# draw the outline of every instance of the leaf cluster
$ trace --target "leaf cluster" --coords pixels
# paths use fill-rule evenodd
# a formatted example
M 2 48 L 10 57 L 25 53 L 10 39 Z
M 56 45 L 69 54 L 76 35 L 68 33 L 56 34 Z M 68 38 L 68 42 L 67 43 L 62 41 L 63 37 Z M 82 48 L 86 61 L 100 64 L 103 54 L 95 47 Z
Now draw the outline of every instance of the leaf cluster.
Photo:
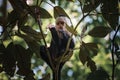
M 70 16 L 64 11 L 66 10 L 59 6 L 54 6 L 51 4 L 56 4 L 57 0 L 49 0 L 53 3 L 46 2 L 46 0 L 35 0 L 36 4 L 34 5 L 29 5 L 25 2 L 28 0 L 3 0 L 1 5 L 0 6 L 0 25 L 2 28 L 2 32 L 0 32 L 0 42 L 1 40 L 0 47 L 0 64 L 2 64 L 2 67 L 0 67 L 0 72 L 3 71 L 5 71 L 8 75 L 12 76 L 14 75 L 16 70 L 16 65 L 19 69 L 17 72 L 17 74 L 25 76 L 25 79 L 28 80 L 34 80 L 33 75 L 34 75 L 30 68 L 30 62 L 32 54 L 34 53 L 38 56 L 36 57 L 40 57 L 39 48 L 42 39 L 46 47 L 46 43 L 47 44 L 45 40 L 46 34 L 45 35 L 42 29 L 42 23 L 41 19 L 45 19 L 52 18 L 51 14 L 45 9 L 41 7 L 41 4 L 44 3 L 51 5 L 53 8 L 54 15 L 53 13 L 54 18 L 55 18 L 61 14 L 66 16 L 70 21 L 72 25 L 71 24 L 72 27 L 67 26 L 66 28 L 69 32 L 73 33 L 72 34 L 70 39 L 72 39 L 72 36 L 75 35 L 75 37 L 78 37 L 82 39 L 78 42 L 82 45 L 79 45 L 79 57 L 83 65 L 85 65 L 85 64 L 94 72 L 97 68 L 95 63 L 92 59 L 91 57 L 96 56 L 99 48 L 98 49 L 97 43 L 89 42 L 91 43 L 86 43 L 83 39 L 84 37 L 88 35 L 93 37 L 94 38 L 103 38 L 112 31 L 116 31 L 119 30 L 119 6 L 118 8 L 119 1 L 117 0 L 113 1 L 113 0 L 106 1 L 108 0 L 76 0 L 80 3 L 80 7 L 82 12 L 82 17 L 78 22 L 76 26 L 72 24 L 72 22 Z M 85 27 L 84 26 L 82 30 L 80 35 L 76 30 L 79 26 L 79 25 L 87 16 L 91 16 L 92 15 L 102 15 L 102 17 L 110 24 L 106 26 L 101 25 L 93 26 L 95 27 L 91 30 L 87 32 L 87 28 Z M 12 36 L 17 36 L 22 38 L 25 43 L 26 41 L 26 45 L 28 49 L 23 48 L 20 44 L 14 44 L 14 39 L 13 41 Z M 35 21 L 35 22 L 39 28 L 39 32 L 36 30 L 32 28 L 34 27 L 28 24 L 27 25 L 28 18 L 31 16 Z M 68 56 L 63 55 L 58 59 L 61 63 L 61 61 L 67 62 L 65 61 L 69 60 L 72 55 L 66 55 Z M 8 1 L 11 5 L 13 10 L 11 12 L 7 11 L 7 3 Z M 7 40 L 12 41 L 6 48 L 3 44 L 3 42 Z M 119 50 L 118 48 L 116 53 L 115 51 L 119 61 L 119 55 L 120 57 Z M 66 53 L 70 44 L 70 40 L 69 39 L 68 44 L 66 49 Z M 69 2 L 75 2 L 75 0 L 66 0 Z M 101 9 L 100 10 L 100 12 L 99 12 L 97 8 Z M 47 56 L 48 55 L 50 57 L 48 52 Z M 72 52 L 74 50 L 73 48 Z
M 33 78 L 34 74 L 33 71 L 31 69 L 31 62 L 32 52 L 28 49 L 26 49 L 21 46 L 17 44 L 15 45 L 11 42 L 6 48 L 5 46 L 1 44 L 0 47 L 0 54 L 1 52 L 0 57 L 0 64 L 2 65 L 1 68 L 1 72 L 4 71 L 11 77 L 13 77 L 15 73 L 16 74 L 21 75 L 21 76 L 25 76 L 25 80 L 32 79 L 30 80 L 34 80 L 34 76 Z M 18 71 L 17 69 L 18 67 Z
M 99 14 L 103 14 L 102 15 L 107 22 L 108 22 L 112 29 L 113 28 L 115 31 L 119 23 L 119 5 L 118 7 L 119 1 L 118 0 L 114 1 L 110 0 L 111 1 L 101 0 L 85 0 L 85 1 L 84 5 L 82 9 L 83 13 L 87 13 L 92 11 L 97 10 L 97 7 L 100 7 L 101 13 Z M 82 2 L 82 1 L 83 0 L 79 1 Z

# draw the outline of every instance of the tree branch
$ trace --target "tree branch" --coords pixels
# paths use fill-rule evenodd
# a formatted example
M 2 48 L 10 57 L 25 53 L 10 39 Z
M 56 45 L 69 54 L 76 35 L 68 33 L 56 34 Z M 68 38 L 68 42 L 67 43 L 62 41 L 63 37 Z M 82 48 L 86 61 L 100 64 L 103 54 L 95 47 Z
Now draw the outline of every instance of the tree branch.
M 116 30 L 112 40 L 112 51 L 111 49 L 112 57 L 112 65 L 113 63 L 112 72 L 112 80 L 114 80 L 115 70 L 116 65 L 115 64 L 114 53 L 115 55 L 115 39 L 119 30 L 120 26 L 120 25 L 119 25 Z
M 54 69 L 54 67 L 52 63 L 52 61 L 49 50 L 48 50 L 46 41 L 44 37 L 42 27 L 41 29 L 41 24 L 40 17 L 35 17 L 38 19 L 36 19 L 38 23 L 41 33 L 43 39 L 46 49 L 48 58 L 50 62 L 51 67 Z

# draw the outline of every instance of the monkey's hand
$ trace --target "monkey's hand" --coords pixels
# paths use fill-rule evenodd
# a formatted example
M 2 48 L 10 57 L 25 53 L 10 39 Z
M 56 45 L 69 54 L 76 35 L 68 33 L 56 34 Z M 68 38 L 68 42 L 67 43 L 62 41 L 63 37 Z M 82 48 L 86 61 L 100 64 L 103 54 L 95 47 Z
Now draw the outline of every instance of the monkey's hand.
M 55 28 L 55 25 L 49 24 L 47 27 L 47 29 Z

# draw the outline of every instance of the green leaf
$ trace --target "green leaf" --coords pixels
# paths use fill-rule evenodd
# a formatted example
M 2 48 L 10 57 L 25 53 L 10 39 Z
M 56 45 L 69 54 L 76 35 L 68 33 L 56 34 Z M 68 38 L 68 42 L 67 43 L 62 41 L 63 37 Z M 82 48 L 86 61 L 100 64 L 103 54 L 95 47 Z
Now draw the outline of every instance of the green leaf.
M 50 74 L 46 74 L 41 80 L 50 80 Z
M 55 4 L 55 0 L 49 0 L 52 2 Z
M 119 46 L 120 44 L 120 36 L 118 36 L 120 35 L 116 36 L 115 41 Z
M 90 5 L 84 5 L 83 10 L 81 10 L 85 13 L 89 12 L 95 9 L 94 5 L 88 4 Z
M 69 1 L 74 2 L 76 0 L 66 0 Z
M 36 31 L 29 26 L 23 26 L 25 27 L 21 27 L 21 30 L 28 35 L 32 37 L 36 40 L 39 41 L 43 38 L 41 33 Z M 44 37 L 46 37 L 46 34 L 44 34 Z
M 2 44 L 0 44 L 0 56 L 5 50 L 5 46 Z
M 86 80 L 111 80 L 108 78 L 110 78 L 109 74 L 104 70 L 102 68 L 95 71 L 96 72 L 91 72 L 88 76 Z
M 8 75 L 13 76 L 15 72 L 16 62 L 15 57 L 14 53 L 15 55 L 15 50 L 14 52 L 15 49 L 14 44 L 11 42 L 7 47 L 3 56 L 3 66 L 4 70 Z
M 85 4 L 82 11 L 85 13 L 90 12 L 93 10 L 95 10 L 99 5 L 100 4 L 100 0 L 93 0 L 89 1 L 86 1 L 90 4 Z
M 73 53 L 74 52 L 69 52 L 68 54 L 63 57 L 62 62 L 66 62 L 67 61 L 72 57 Z
M 7 0 L 1 0 L 0 3 L 1 3 L 0 6 L 0 25 L 4 25 L 4 27 L 6 23 L 7 11 L 6 13 L 7 9 L 6 11 L 7 7 L 6 9 L 7 5 Z
M 40 14 L 41 18 L 52 18 L 51 14 L 46 10 L 45 9 L 40 7 Z
M 27 50 L 27 49 L 24 48 L 20 45 L 16 44 L 15 46 L 16 54 L 17 65 L 19 69 L 17 73 L 17 74 L 25 76 L 29 74 L 31 71 L 31 62 L 32 52 Z
M 80 33 L 81 38 L 85 37 L 87 32 L 87 26 L 84 26 L 81 30 L 81 35 Z
M 28 34 L 32 34 L 37 35 L 39 33 L 33 29 L 29 26 L 25 26 L 21 28 L 22 31 Z
M 21 34 L 17 34 L 17 35 L 25 40 L 30 49 L 33 53 L 36 53 L 36 56 L 39 57 L 40 57 L 40 47 L 38 43 L 32 38 L 30 36 Z
M 111 0 L 107 1 L 108 0 L 103 0 L 103 4 L 101 8 L 102 13 L 103 17 L 107 20 L 111 27 L 115 30 L 119 23 L 119 9 L 118 2 L 120 1 L 116 0 L 115 1 Z
M 112 29 L 108 27 L 104 27 L 103 26 L 99 27 L 94 27 L 88 34 L 93 37 L 100 37 L 100 38 L 104 37 L 109 33 L 113 30 Z
M 89 61 L 88 59 L 87 66 L 90 67 L 90 68 L 93 73 L 96 69 L 96 65 L 94 61 L 90 59 Z
M 30 6 L 31 10 L 36 14 L 32 16 L 38 15 L 36 16 L 40 15 L 40 18 L 44 18 L 42 19 L 48 18 L 52 18 L 51 14 L 46 10 L 44 8 L 37 6 L 31 6 L 31 8 Z
M 18 23 L 18 27 L 23 27 L 27 21 L 28 19 L 28 12 L 26 11 L 27 12 L 23 11 L 25 12 L 19 16 Z
M 21 63 L 24 62 L 23 64 L 25 63 L 29 64 L 32 56 L 32 52 L 30 50 L 26 49 L 20 45 L 17 44 L 15 45 L 15 49 L 16 49 L 16 57 L 17 57 L 17 60 L 18 62 L 21 62 Z M 30 65 L 27 65 L 27 66 L 30 66 Z M 27 67 L 25 66 L 25 67 Z M 30 67 L 29 67 L 30 68 Z
M 83 65 L 87 62 L 88 58 L 88 56 L 87 52 L 89 52 L 85 49 L 84 45 L 81 45 L 80 47 L 79 58 L 81 61 Z
M 84 4 L 85 2 L 85 0 L 77 0 L 81 3 Z
M 35 80 L 34 76 L 28 76 L 28 75 L 23 79 L 26 80 Z
M 0 65 L 3 61 L 3 56 L 5 52 L 5 50 L 6 50 L 4 45 L 2 44 L 0 44 Z
M 97 44 L 93 43 L 85 43 L 85 47 L 90 51 L 88 52 L 94 56 L 97 55 L 98 49 L 98 48 Z
M 0 65 L 0 73 L 4 70 Z
M 10 4 L 11 4 L 13 9 L 17 12 L 21 14 L 23 14 L 25 10 L 27 3 L 26 5 L 25 0 L 16 0 L 12 1 L 14 0 L 9 0 Z
M 85 44 L 87 43 L 82 42 L 82 45 L 80 47 L 79 58 L 84 66 L 85 63 L 87 63 L 87 66 L 90 67 L 91 71 L 95 71 L 96 70 L 96 66 L 95 63 L 89 56 L 91 50 L 87 48 L 86 48 L 89 44 L 89 47 L 94 45 L 91 43 Z M 96 45 L 93 46 L 96 47 Z M 87 45 L 87 46 L 86 47 L 86 45 Z
M 76 30 L 75 32 L 73 27 L 69 27 L 67 24 L 66 28 L 69 32 L 75 35 L 79 34 L 78 33 Z
M 63 10 L 64 9 L 58 6 L 55 6 L 54 9 L 54 18 L 56 18 L 60 15 L 63 15 L 69 18 L 70 19 L 66 12 Z
M 8 26 L 14 27 L 15 26 L 17 21 L 19 17 L 18 13 L 14 10 L 8 14 L 8 19 L 7 17 L 8 22 L 7 20 Z

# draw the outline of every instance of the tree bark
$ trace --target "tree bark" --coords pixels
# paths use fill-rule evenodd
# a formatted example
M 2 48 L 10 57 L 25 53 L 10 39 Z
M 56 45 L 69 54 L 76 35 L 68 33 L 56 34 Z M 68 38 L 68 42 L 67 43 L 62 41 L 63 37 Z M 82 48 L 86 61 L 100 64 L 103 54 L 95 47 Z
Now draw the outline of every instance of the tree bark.
M 60 69 L 56 69 L 52 70 L 53 74 L 52 77 L 53 75 L 53 80 L 61 80 L 61 69 L 59 68 Z

